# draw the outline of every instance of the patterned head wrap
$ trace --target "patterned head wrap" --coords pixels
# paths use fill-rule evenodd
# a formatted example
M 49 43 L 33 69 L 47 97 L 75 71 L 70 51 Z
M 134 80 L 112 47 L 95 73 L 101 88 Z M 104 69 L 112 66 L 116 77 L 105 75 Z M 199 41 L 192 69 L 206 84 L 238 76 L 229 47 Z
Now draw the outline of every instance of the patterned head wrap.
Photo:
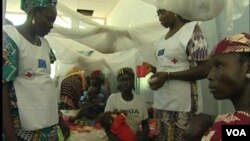
M 241 34 L 237 34 L 230 36 L 229 36 L 220 41 L 213 50 L 211 54 L 212 55 L 223 54 L 227 53 L 244 52 L 250 52 L 250 35 L 247 33 L 239 33 Z
M 128 67 L 124 67 L 126 68 L 122 68 L 117 71 L 117 80 L 121 75 L 126 74 L 127 74 L 133 77 L 134 77 L 135 74 L 134 73 L 133 69 Z
M 55 6 L 57 4 L 57 0 L 21 0 L 21 9 L 27 13 L 31 11 L 34 7 L 40 7 Z
M 74 66 L 68 70 L 65 75 L 66 76 L 70 76 L 68 75 L 74 74 L 83 70 L 81 68 L 77 66 Z

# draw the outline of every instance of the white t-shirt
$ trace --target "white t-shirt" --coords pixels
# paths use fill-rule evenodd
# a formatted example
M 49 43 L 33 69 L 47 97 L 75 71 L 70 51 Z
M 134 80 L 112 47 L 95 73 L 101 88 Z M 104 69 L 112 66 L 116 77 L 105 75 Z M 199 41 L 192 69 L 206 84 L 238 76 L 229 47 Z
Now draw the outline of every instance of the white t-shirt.
M 105 109 L 105 113 L 107 111 L 113 111 L 117 109 L 118 111 L 123 110 L 127 111 L 127 114 L 126 121 L 130 127 L 134 132 L 135 133 L 139 130 L 139 126 L 140 126 L 142 120 L 148 119 L 147 106 L 144 98 L 139 95 L 135 94 L 134 93 L 134 98 L 130 101 L 125 101 L 122 97 L 120 91 L 119 93 L 111 94 L 108 99 L 107 102 Z

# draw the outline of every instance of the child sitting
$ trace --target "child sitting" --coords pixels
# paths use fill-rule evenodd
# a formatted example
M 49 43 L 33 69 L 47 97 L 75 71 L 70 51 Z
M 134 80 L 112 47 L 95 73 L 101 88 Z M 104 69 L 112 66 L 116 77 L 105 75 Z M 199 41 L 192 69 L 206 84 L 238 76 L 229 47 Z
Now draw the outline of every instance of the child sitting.
M 95 86 L 90 86 L 88 90 L 88 95 L 87 99 L 81 106 L 80 110 L 76 115 L 75 117 L 69 117 L 69 121 L 71 122 L 75 122 L 74 121 L 82 118 L 86 118 L 90 120 L 95 120 L 98 116 L 99 114 L 103 112 L 102 106 L 100 105 L 99 104 L 98 93 L 99 95 L 100 88 L 99 88 Z

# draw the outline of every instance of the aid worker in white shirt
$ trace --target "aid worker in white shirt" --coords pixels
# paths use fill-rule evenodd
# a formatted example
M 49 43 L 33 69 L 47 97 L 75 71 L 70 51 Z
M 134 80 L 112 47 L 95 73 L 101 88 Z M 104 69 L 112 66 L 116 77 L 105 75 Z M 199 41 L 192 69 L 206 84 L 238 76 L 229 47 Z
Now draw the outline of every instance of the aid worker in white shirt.
M 170 11 L 163 9 L 158 9 L 157 12 L 159 20 L 164 27 L 170 29 L 156 44 L 155 54 L 157 61 L 156 67 L 144 62 L 148 69 L 148 72 L 152 72 L 154 73 L 149 80 L 149 85 L 152 90 L 154 90 L 154 101 L 153 105 L 154 109 L 154 116 L 157 120 L 157 134 L 156 141 L 179 141 L 182 139 L 182 135 L 186 128 L 192 116 L 198 112 L 200 103 L 198 99 L 201 99 L 200 88 L 199 84 L 196 80 L 206 78 L 209 70 L 208 56 L 207 43 L 203 34 L 197 23 L 197 22 L 188 20 Z

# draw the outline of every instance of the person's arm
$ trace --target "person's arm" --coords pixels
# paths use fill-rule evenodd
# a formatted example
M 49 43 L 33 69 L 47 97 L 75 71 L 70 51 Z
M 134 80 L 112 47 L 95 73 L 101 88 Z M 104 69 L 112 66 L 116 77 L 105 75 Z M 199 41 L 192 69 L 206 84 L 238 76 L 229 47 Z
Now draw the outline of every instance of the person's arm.
M 74 117 L 70 117 L 73 119 L 71 119 L 73 122 L 83 116 L 85 110 L 86 110 L 85 106 L 86 104 L 85 102 L 83 106 L 82 104 L 82 106 L 78 112 Z
M 72 118 L 71 120 L 75 121 L 76 120 L 82 117 L 83 116 L 87 117 L 88 118 L 94 118 L 96 116 L 95 112 L 97 112 L 92 110 L 96 109 L 94 107 L 98 105 L 98 102 L 96 100 L 92 100 L 88 99 L 87 100 L 82 106 L 77 114 L 73 117 Z
M 187 81 L 192 81 L 206 78 L 210 69 L 210 65 L 209 61 L 197 61 L 197 66 L 184 71 L 172 72 L 159 72 L 158 76 L 164 76 L 162 77 L 166 80 L 165 81 L 168 79 L 173 79 Z
M 146 74 L 151 73 L 149 72 L 156 73 L 156 67 L 146 62 L 143 62 L 142 65 L 146 66 Z
M 3 133 L 7 141 L 17 141 L 17 137 L 14 131 L 13 121 L 11 116 L 10 113 L 10 95 L 8 87 L 8 84 L 4 83 L 1 84 L 3 84 L 2 91 L 2 113 L 3 111 L 2 119 L 3 129 Z
M 141 123 L 141 128 L 142 126 L 141 130 L 142 128 L 140 136 L 139 135 L 138 140 L 142 141 L 146 141 L 148 138 L 149 130 L 150 132 L 148 120 L 149 119 L 143 120 Z
M 156 90 L 160 88 L 167 80 L 178 80 L 189 81 L 193 81 L 201 79 L 206 78 L 210 69 L 210 65 L 209 61 L 199 61 L 198 63 L 197 61 L 197 66 L 184 71 L 172 72 L 158 72 L 152 75 L 151 78 L 152 78 L 156 77 L 157 79 L 153 82 L 149 82 L 150 88 L 154 90 Z
M 116 110 L 114 110 L 113 101 L 113 97 L 114 96 L 110 95 L 107 101 L 107 103 L 105 107 L 105 111 L 104 109 L 105 112 L 111 111 L 112 112 Z M 110 141 L 119 141 L 117 137 L 108 129 L 104 129 L 105 132 L 109 140 Z
M 212 125 L 214 121 L 215 117 L 207 114 L 201 113 L 193 117 L 189 123 L 189 124 L 183 135 L 185 140 L 190 141 L 200 141 L 202 137 L 205 133 Z
M 199 61 L 198 63 L 197 61 L 197 66 L 193 68 L 191 68 L 185 71 L 176 72 L 172 72 L 168 74 L 170 75 L 166 77 L 169 77 L 167 78 L 174 79 L 188 81 L 192 81 L 206 78 L 210 69 L 210 65 L 209 61 Z
M 116 133 L 121 126 L 123 126 L 123 125 L 125 122 L 125 115 L 123 113 L 119 113 L 121 114 L 117 115 L 117 117 L 113 118 L 113 120 L 110 130 L 114 133 Z
M 109 141 L 119 141 L 117 137 L 109 130 L 105 129 L 105 132 L 107 136 L 109 139 Z
M 193 32 L 192 36 L 189 41 L 187 45 L 186 51 L 187 57 L 188 57 L 190 61 L 195 61 L 197 65 L 198 66 L 196 66 L 184 71 L 169 73 L 169 74 L 168 78 L 173 79 L 188 81 L 192 81 L 201 79 L 206 78 L 209 72 L 210 68 L 210 63 L 208 59 L 208 48 L 206 39 L 199 26 L 197 25 L 196 25 Z

